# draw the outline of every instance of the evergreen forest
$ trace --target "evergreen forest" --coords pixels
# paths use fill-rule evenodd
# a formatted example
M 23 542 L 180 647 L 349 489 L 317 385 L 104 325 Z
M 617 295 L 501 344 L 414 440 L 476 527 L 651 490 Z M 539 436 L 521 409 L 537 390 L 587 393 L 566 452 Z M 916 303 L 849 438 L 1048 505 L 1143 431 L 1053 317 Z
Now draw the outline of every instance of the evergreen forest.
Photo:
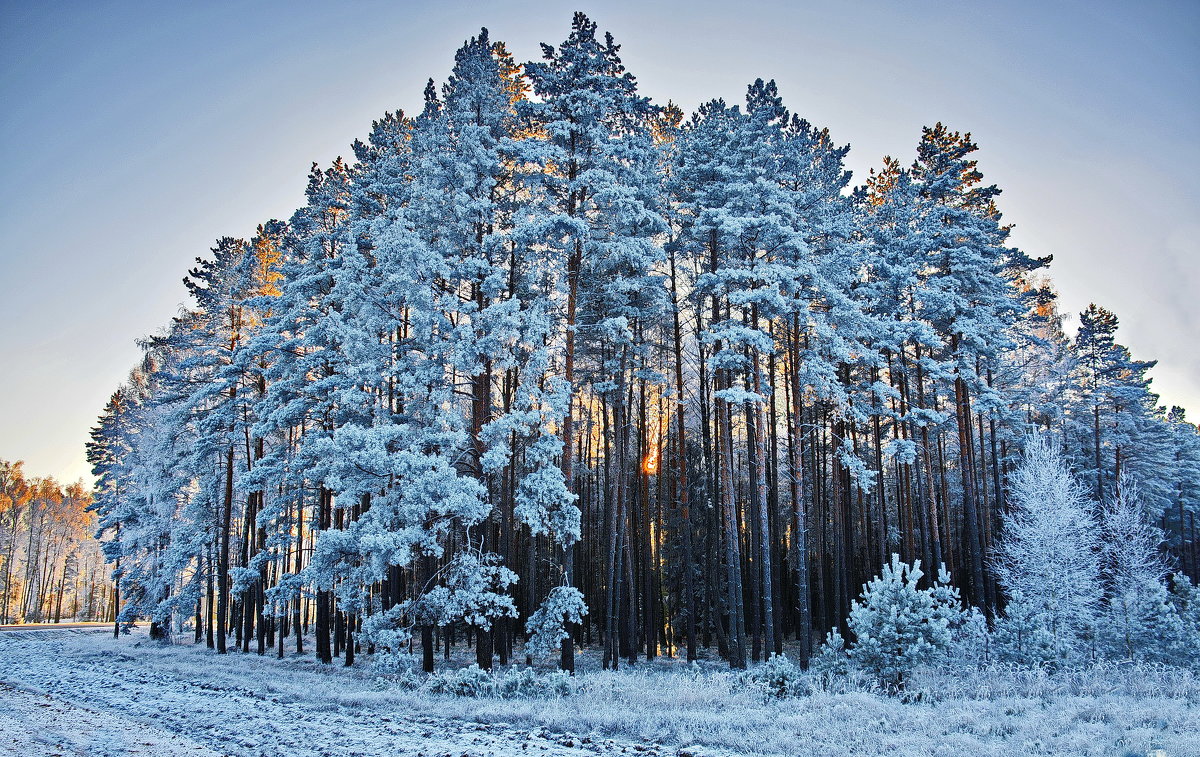
M 466 643 L 482 669 L 535 660 L 573 672 L 581 649 L 610 669 L 653 657 L 724 659 L 733 669 L 782 654 L 836 668 L 840 649 L 900 687 L 908 667 L 896 656 L 944 645 L 945 632 L 986 638 L 986 655 L 1032 662 L 1103 657 L 1182 661 L 1199 634 L 1200 436 L 1180 408 L 1168 408 L 1151 389 L 1150 368 L 1122 345 L 1115 313 L 1091 304 L 1068 333 L 1049 278 L 1052 252 L 1015 249 L 969 134 L 938 122 L 915 133 L 913 154 L 886 158 L 857 184 L 843 163 L 850 147 L 787 108 L 773 80 L 749 83 L 743 102 L 708 101 L 692 113 L 642 97 L 614 39 L 576 13 L 566 40 L 523 64 L 483 30 L 457 50 L 448 80 L 426 86 L 421 113 L 384 112 L 348 159 L 311 167 L 303 207 L 244 238 L 220 237 L 186 274 L 189 303 L 144 345 L 143 357 L 104 408 L 87 449 L 98 482 L 90 502 L 113 578 L 110 621 L 150 620 L 152 637 L 186 629 L 217 652 L 303 653 L 353 666 L 356 655 L 419 652 L 426 672 Z M 935 631 L 897 639 L 896 606 Z

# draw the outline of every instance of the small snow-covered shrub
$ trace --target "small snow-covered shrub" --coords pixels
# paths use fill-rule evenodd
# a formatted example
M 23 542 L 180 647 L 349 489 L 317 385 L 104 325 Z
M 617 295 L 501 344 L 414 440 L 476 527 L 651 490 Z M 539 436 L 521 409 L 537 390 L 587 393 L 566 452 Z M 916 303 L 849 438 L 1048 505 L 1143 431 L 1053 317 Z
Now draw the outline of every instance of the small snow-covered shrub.
M 1058 646 L 1052 627 L 1052 618 L 1036 605 L 1028 601 L 1022 591 L 1014 590 L 1003 615 L 996 619 L 996 628 L 993 637 L 995 651 L 999 660 L 1019 665 L 1030 666 L 1054 665 L 1059 661 Z
M 572 695 L 577 689 L 579 680 L 562 671 L 556 671 L 540 674 L 529 668 L 505 671 L 495 676 L 496 688 L 495 695 L 504 698 L 546 698 Z
M 547 698 L 569 696 L 578 690 L 579 680 L 562 671 L 540 674 L 528 668 L 509 670 L 495 673 L 483 670 L 474 664 L 469 667 L 427 676 L 420 688 L 432 694 L 445 694 L 461 697 L 524 698 Z M 401 676 L 399 682 L 403 685 L 409 679 Z
M 449 694 L 462 697 L 471 697 L 488 696 L 494 694 L 496 686 L 493 675 L 474 664 L 468 667 L 439 674 L 430 675 L 425 684 L 424 688 L 431 693 L 440 694 Z
M 493 694 L 506 697 L 532 696 L 538 685 L 538 674 L 530 668 L 523 668 L 494 675 L 495 688 Z
M 989 663 L 991 655 L 992 638 L 986 617 L 977 607 L 968 607 L 961 613 L 956 623 L 951 626 L 951 642 L 947 654 L 947 661 L 959 665 L 975 665 Z
M 778 655 L 753 668 L 745 674 L 745 680 L 764 689 L 769 696 L 777 698 L 783 698 L 800 694 L 805 673 L 785 655 Z
M 850 668 L 850 659 L 846 652 L 845 641 L 838 628 L 834 627 L 828 634 L 824 642 L 820 645 L 810 661 L 810 668 L 813 672 L 827 677 L 848 675 Z
M 393 677 L 413 673 L 416 667 L 416 661 L 415 656 L 404 651 L 376 651 L 369 663 L 371 672 L 384 677 Z
M 923 575 L 918 561 L 910 565 L 901 562 L 898 555 L 893 554 L 891 564 L 884 566 L 881 575 L 866 584 L 860 601 L 854 601 L 848 623 L 857 640 L 849 652 L 849 657 L 863 669 L 877 676 L 881 683 L 894 690 L 903 689 L 906 676 L 918 665 L 934 662 L 939 653 L 949 650 L 952 640 L 951 625 L 961 625 L 963 612 L 956 589 L 949 586 L 949 576 L 943 568 L 938 579 L 930 589 L 918 589 L 918 583 Z
M 377 651 L 371 658 L 369 664 L 370 671 L 384 687 L 396 687 L 410 691 L 422 688 L 429 677 L 420 670 L 420 665 L 416 656 L 404 651 Z
M 408 690 L 418 690 L 425 682 L 426 676 L 411 669 L 400 672 L 389 680 L 402 688 Z

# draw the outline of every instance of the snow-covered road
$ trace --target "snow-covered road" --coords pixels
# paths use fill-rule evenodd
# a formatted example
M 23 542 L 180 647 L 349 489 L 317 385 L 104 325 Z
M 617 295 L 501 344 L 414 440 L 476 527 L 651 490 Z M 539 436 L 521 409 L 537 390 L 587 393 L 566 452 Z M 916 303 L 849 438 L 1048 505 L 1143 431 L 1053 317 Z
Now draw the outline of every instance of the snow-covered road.
M 516 728 L 500 723 L 478 723 L 442 718 L 428 712 L 396 711 L 368 675 L 352 676 L 323 669 L 304 660 L 284 661 L 237 655 L 235 666 L 228 657 L 218 664 L 207 650 L 185 647 L 163 647 L 126 638 L 117 640 L 89 631 L 0 632 L 0 753 L 18 755 L 86 755 L 90 757 L 162 754 L 262 756 L 300 755 L 476 756 L 662 754 L 660 749 L 631 743 Z

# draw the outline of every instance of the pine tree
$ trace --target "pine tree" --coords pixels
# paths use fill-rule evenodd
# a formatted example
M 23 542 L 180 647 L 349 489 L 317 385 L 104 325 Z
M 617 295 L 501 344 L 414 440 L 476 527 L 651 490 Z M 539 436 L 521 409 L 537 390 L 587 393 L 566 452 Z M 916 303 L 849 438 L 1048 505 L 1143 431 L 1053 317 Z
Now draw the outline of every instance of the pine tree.
M 1082 382 L 1088 395 L 1088 404 L 1091 410 L 1089 419 L 1092 423 L 1091 436 L 1092 470 L 1095 477 L 1093 496 L 1099 498 L 1105 496 L 1104 477 L 1105 466 L 1102 459 L 1101 408 L 1103 401 L 1101 387 L 1115 348 L 1115 333 L 1117 326 L 1117 319 L 1115 315 L 1093 303 L 1080 314 L 1080 325 L 1076 339 L 1076 351 L 1079 355 L 1078 364 L 1082 372 Z
M 991 564 L 1014 610 L 997 622 L 1001 627 L 1011 618 L 1046 636 L 1054 659 L 1061 661 L 1083 654 L 1095 630 L 1097 613 L 1102 596 L 1099 574 L 1097 528 L 1092 513 L 1096 505 L 1089 502 L 1057 449 L 1043 436 L 1028 438 L 1022 463 L 1010 476 L 1010 512 L 1003 517 L 1003 529 Z M 1028 638 L 1028 632 L 1011 633 L 1012 637 Z M 1017 648 L 1012 654 L 1023 655 L 1026 650 Z
M 519 241 L 536 246 L 542 257 L 537 283 L 565 300 L 565 309 L 546 335 L 554 339 L 554 361 L 560 365 L 562 385 L 546 397 L 556 399 L 561 431 L 561 482 L 569 496 L 553 495 L 557 507 L 575 510 L 565 521 L 578 521 L 574 487 L 575 411 L 578 393 L 576 336 L 583 328 L 594 329 L 590 338 L 608 341 L 613 363 L 596 392 L 608 390 L 618 413 L 623 413 L 627 372 L 638 367 L 632 360 L 639 351 L 637 320 L 647 308 L 662 303 L 661 286 L 651 284 L 650 269 L 662 256 L 652 237 L 665 231 L 665 224 L 655 207 L 657 182 L 653 173 L 656 161 L 648 120 L 654 112 L 647 99 L 638 95 L 634 77 L 625 71 L 612 35 L 597 39 L 597 26 L 582 13 L 575 13 L 569 38 L 557 47 L 542 45 L 544 60 L 524 65 L 536 98 L 520 103 L 518 110 L 536 136 L 517 143 L 519 159 L 534 169 L 521 172 L 518 181 L 531 198 L 531 212 L 513 232 Z M 562 547 L 562 586 L 574 587 L 574 545 L 580 536 L 576 528 L 553 532 Z M 573 671 L 573 643 L 563 644 L 561 667 Z M 609 567 L 609 608 L 615 608 L 612 597 L 615 572 Z M 544 522 L 526 521 L 534 531 L 545 530 Z M 618 457 L 628 466 L 632 457 L 619 452 Z M 619 443 L 624 444 L 624 423 L 620 423 Z
M 984 509 L 982 473 L 975 444 L 973 402 L 980 412 L 1000 405 L 994 389 L 987 381 L 980 365 L 993 362 L 1000 349 L 1012 346 L 1008 331 L 1021 309 L 1014 281 L 1042 264 L 1005 245 L 1010 227 L 1002 226 L 994 198 L 1001 192 L 995 185 L 984 186 L 976 161 L 968 157 L 978 149 L 968 133 L 952 132 L 940 123 L 924 129 L 912 171 L 922 203 L 923 262 L 926 271 L 919 299 L 923 317 L 944 341 L 938 356 L 940 374 L 953 385 L 964 530 L 964 552 L 970 601 L 986 607 L 990 602 L 984 574 L 984 558 L 989 546 L 986 535 L 991 514 Z
M 1087 439 L 1086 453 L 1078 456 L 1080 470 L 1089 471 L 1094 480 L 1094 496 L 1106 499 L 1122 474 L 1128 473 L 1137 479 L 1144 496 L 1154 501 L 1155 508 L 1166 509 L 1174 500 L 1174 486 L 1161 480 L 1161 472 L 1171 464 L 1163 453 L 1170 447 L 1157 405 L 1158 397 L 1149 390 L 1150 380 L 1146 375 L 1156 362 L 1133 360 L 1127 348 L 1114 341 L 1119 319 L 1112 313 L 1093 304 L 1080 314 L 1080 326 L 1075 342 L 1078 389 L 1070 410 L 1076 439 Z
M 1180 570 L 1194 576 L 1200 573 L 1200 563 L 1197 559 L 1197 545 L 1195 541 L 1194 525 L 1196 514 L 1200 509 L 1200 435 L 1194 425 L 1187 421 L 1182 408 L 1173 407 L 1167 417 L 1171 454 L 1171 460 L 1166 469 L 1173 485 L 1174 503 L 1167 511 L 1168 533 L 1176 561 Z
M 98 425 L 92 429 L 87 447 L 87 457 L 97 481 L 93 491 L 92 510 L 97 513 L 98 523 L 96 536 L 101 542 L 105 559 L 114 565 L 112 575 L 114 585 L 111 618 L 114 622 L 114 636 L 119 636 L 120 624 L 117 618 L 120 608 L 122 542 L 121 544 L 121 523 L 129 516 L 132 505 L 126 493 L 130 488 L 131 467 L 133 463 L 131 455 L 131 426 L 128 415 L 130 408 L 124 387 L 113 393 L 99 419 Z
M 849 627 L 856 639 L 848 654 L 851 660 L 872 673 L 893 690 L 903 689 L 907 679 L 916 666 L 929 663 L 951 646 L 952 626 L 961 622 L 962 609 L 958 601 L 957 593 L 947 588 L 948 576 L 944 571 L 931 588 L 920 589 L 917 584 L 924 575 L 918 561 L 910 565 L 901 562 L 898 555 L 893 554 L 891 564 L 884 567 L 881 574 L 865 585 L 860 600 L 854 602 L 849 618 Z
M 1104 507 L 1102 517 L 1102 568 L 1106 578 L 1106 605 L 1100 625 L 1102 640 L 1118 659 L 1170 659 L 1172 642 L 1179 636 L 1179 622 L 1164 581 L 1169 568 L 1161 550 L 1164 540 L 1162 532 L 1149 520 L 1146 506 L 1133 479 L 1127 473 L 1118 480 L 1114 496 Z

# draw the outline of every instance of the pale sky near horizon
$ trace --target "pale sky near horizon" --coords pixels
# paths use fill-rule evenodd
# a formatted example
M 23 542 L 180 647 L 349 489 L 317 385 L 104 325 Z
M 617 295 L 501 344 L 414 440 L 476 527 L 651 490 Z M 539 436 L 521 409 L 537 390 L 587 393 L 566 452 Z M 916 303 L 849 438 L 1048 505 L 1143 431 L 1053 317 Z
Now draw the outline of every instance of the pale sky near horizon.
M 559 43 L 567 36 L 572 10 L 584 10 L 621 44 L 624 63 L 656 103 L 672 99 L 688 110 L 715 96 L 737 103 L 755 77 L 776 78 L 787 106 L 851 147 L 848 163 L 859 183 L 886 153 L 910 163 L 923 126 L 939 121 L 973 134 L 985 179 L 1005 190 L 998 201 L 1018 245 L 1034 256 L 1055 255 L 1050 271 L 1066 313 L 1076 313 L 1094 300 L 1122 319 L 1118 338 L 1139 359 L 1157 359 L 1153 389 L 1200 421 L 1200 18 L 1198 2 L 770 2 L 397 2 L 19 3 L 0 2 L 0 338 L 0 459 L 26 461 L 26 473 L 69 481 L 89 474 L 82 447 L 105 402 L 140 356 L 136 340 L 166 325 L 186 296 L 180 279 L 220 235 L 249 237 L 259 222 L 288 216 L 301 203 L 309 164 L 352 154 L 348 146 L 387 110 L 418 111 L 426 79 L 444 80 L 460 44 L 484 25 L 522 61 L 540 57 L 538 42 Z

